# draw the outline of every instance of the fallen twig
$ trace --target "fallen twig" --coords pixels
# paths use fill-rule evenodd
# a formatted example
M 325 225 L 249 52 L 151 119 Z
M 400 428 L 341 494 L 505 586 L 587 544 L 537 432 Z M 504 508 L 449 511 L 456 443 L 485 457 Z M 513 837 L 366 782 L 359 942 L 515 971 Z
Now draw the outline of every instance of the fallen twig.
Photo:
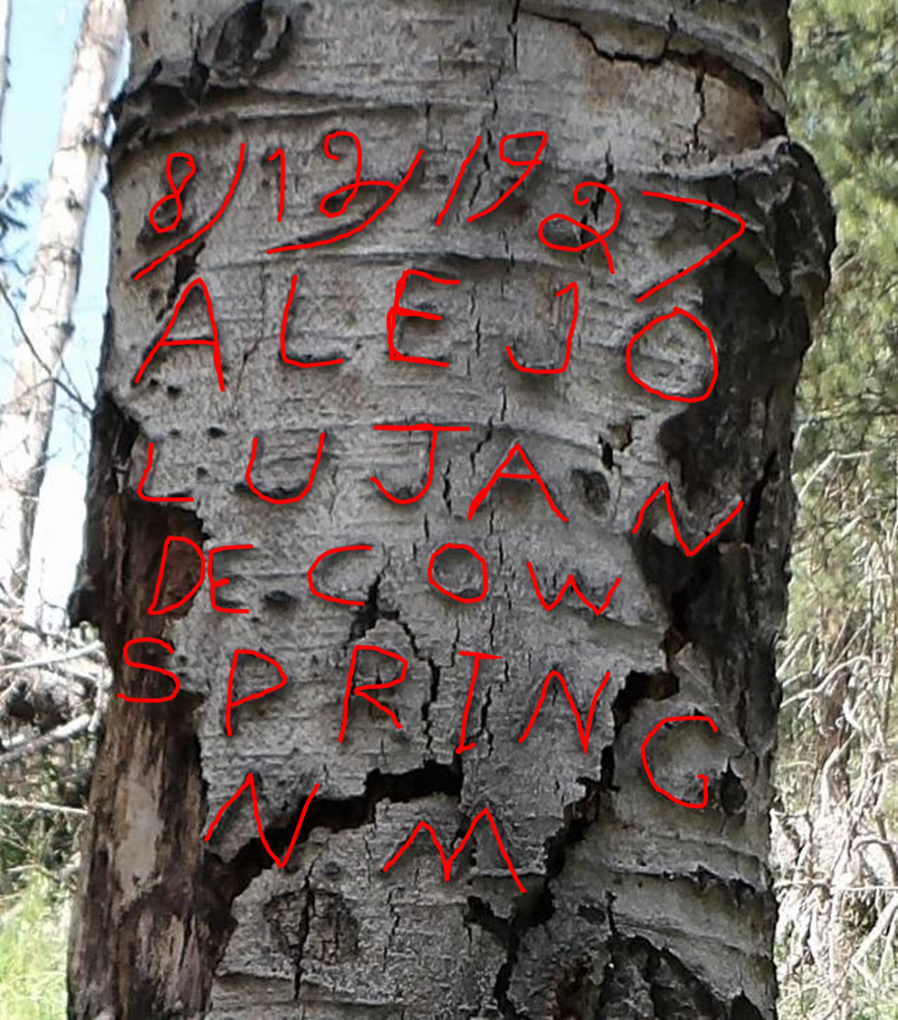
M 19 661 L 0 665 L 0 673 L 12 672 L 27 669 L 44 668 L 62 662 L 88 656 L 102 649 L 104 645 L 99 640 L 79 648 L 75 648 L 63 653 L 56 654 L 39 659 Z
M 73 738 L 86 730 L 90 724 L 91 714 L 82 714 L 74 719 L 0 756 L 0 767 L 11 764 L 31 754 L 35 753 L 55 744 Z
M 17 798 L 8 798 L 0 796 L 0 807 L 4 807 L 46 813 L 55 813 L 79 816 L 85 816 L 89 813 L 82 808 L 59 805 L 41 801 L 33 801 Z

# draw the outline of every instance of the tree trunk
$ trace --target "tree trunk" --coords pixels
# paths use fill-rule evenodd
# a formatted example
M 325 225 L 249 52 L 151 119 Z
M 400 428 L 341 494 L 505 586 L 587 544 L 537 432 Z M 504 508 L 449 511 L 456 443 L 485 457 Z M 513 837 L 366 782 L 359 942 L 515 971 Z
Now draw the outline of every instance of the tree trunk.
M 777 704 L 773 649 L 783 619 L 793 498 L 789 475 L 794 384 L 826 281 L 833 222 L 812 161 L 784 137 L 782 75 L 790 46 L 785 4 L 560 2 L 304 4 L 207 0 L 133 0 L 129 11 L 133 64 L 111 159 L 115 254 L 91 466 L 87 561 L 72 610 L 101 627 L 121 695 L 162 699 L 173 681 L 122 662 L 125 641 L 148 636 L 171 645 L 131 647 L 131 660 L 174 670 L 181 691 L 161 705 L 113 699 L 94 780 L 70 962 L 71 1017 L 462 1017 L 755 1018 L 775 1015 L 774 903 L 766 856 Z M 626 374 L 629 338 L 678 306 L 712 331 L 720 372 L 709 398 L 682 404 L 653 395 Z M 679 316 L 636 342 L 632 369 L 654 390 L 700 398 L 713 378 L 706 337 Z M 218 606 L 204 589 L 168 614 L 150 614 L 166 537 L 187 537 L 202 547 L 253 546 L 215 556 Z M 283 667 L 287 684 L 229 711 L 228 678 L 235 648 L 262 652 Z M 157 234 L 146 214 L 167 193 L 166 157 L 180 151 L 196 158 L 177 229 Z M 399 182 L 424 150 L 402 193 L 360 234 L 297 251 L 266 254 L 269 248 L 323 241 L 360 225 L 393 194 L 387 186 L 352 189 L 356 165 L 352 140 L 325 137 L 355 131 L 365 149 L 361 180 Z M 480 217 L 525 170 L 499 160 L 503 136 L 540 130 L 549 138 L 540 164 L 500 207 Z M 156 609 L 188 596 L 199 571 L 198 552 L 173 542 Z M 451 853 L 488 806 L 520 887 L 484 817 L 445 875 L 426 831 L 390 865 L 421 819 Z M 395 351 L 445 366 L 389 358 L 387 324 L 399 277 L 411 268 L 437 279 L 410 278 L 401 305 L 443 318 L 396 317 Z M 377 488 L 412 501 L 426 481 L 430 436 L 372 427 L 421 423 L 468 427 L 437 438 L 433 482 L 420 501 L 397 505 Z M 241 656 L 234 679 L 235 701 L 279 684 L 274 664 Z M 546 676 L 561 673 L 583 718 L 607 671 L 586 753 L 558 676 L 529 732 Z M 171 339 L 214 339 L 199 279 L 207 287 L 221 343 L 222 392 L 210 343 L 153 350 L 185 297 Z M 518 442 L 543 481 L 500 480 L 479 506 L 476 499 Z M 639 749 L 662 719 L 699 715 L 658 732 L 646 754 L 658 784 L 681 801 L 699 802 L 707 774 L 708 806 L 694 811 L 652 789 Z M 481 569 L 468 553 L 450 549 L 434 566 L 434 581 L 468 602 L 454 601 L 427 581 L 430 557 L 446 543 L 467 544 L 487 561 L 490 593 L 480 602 Z M 736 233 L 736 220 L 707 202 L 745 218 L 747 230 L 710 261 L 638 303 L 643 293 L 695 263 Z M 212 220 L 234 180 L 241 142 L 247 153 L 231 204 L 210 229 L 162 262 L 154 261 Z M 691 553 L 741 502 L 741 511 L 693 556 L 676 540 L 663 498 L 641 508 L 666 481 L 682 542 Z M 391 684 L 401 663 L 357 646 L 372 645 L 408 660 L 406 679 L 371 694 L 400 724 L 357 692 L 366 683 Z M 573 572 L 584 598 L 607 609 L 597 615 L 570 590 L 550 613 L 539 603 L 527 563 L 549 605 Z M 249 789 L 212 824 L 251 772 L 265 841 L 287 866 L 278 868 L 257 833 Z M 573 281 L 580 297 L 569 366 L 563 374 L 528 374 L 515 367 L 561 368 L 574 309 Z M 315 598 L 305 573 L 327 549 L 371 546 L 322 561 L 313 577 L 318 590 L 357 606 Z M 435 224 L 478 134 L 482 139 L 444 219 Z M 539 139 L 508 142 L 505 160 L 529 160 Z M 282 360 L 278 338 L 294 273 L 296 285 Z M 136 494 L 154 444 L 145 495 L 193 502 L 147 503 Z M 279 147 L 285 152 L 285 209 L 279 220 Z M 491 653 L 470 692 L 473 659 L 462 652 Z M 175 222 L 172 199 L 157 211 L 160 228 Z M 468 696 L 467 751 L 456 753 Z M 179 189 L 188 164 L 171 163 Z M 504 471 L 529 475 L 518 457 Z
M 0 586 L 16 600 L 24 594 L 38 498 L 43 479 L 57 384 L 63 354 L 73 329 L 71 316 L 77 292 L 85 222 L 102 163 L 107 109 L 124 41 L 125 18 L 122 0 L 89 0 L 82 22 L 71 78 L 65 95 L 58 144 L 51 168 L 39 226 L 33 264 L 27 282 L 20 326 L 24 335 L 14 353 L 12 397 L 0 418 Z
M 11 18 L 11 0 L 0 0 L 0 127 L 2 127 L 3 116 L 6 96 L 9 85 L 9 41 Z

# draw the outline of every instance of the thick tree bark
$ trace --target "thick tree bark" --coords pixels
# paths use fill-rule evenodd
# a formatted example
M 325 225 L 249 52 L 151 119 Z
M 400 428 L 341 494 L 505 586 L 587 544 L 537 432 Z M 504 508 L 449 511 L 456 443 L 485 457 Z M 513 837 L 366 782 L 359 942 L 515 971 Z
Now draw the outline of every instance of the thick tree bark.
M 65 95 L 57 149 L 52 162 L 39 226 L 34 260 L 27 280 L 21 322 L 22 337 L 14 355 L 12 397 L 0 415 L 0 590 L 18 599 L 24 594 L 37 504 L 44 473 L 56 392 L 56 377 L 73 328 L 71 317 L 78 286 L 85 222 L 102 163 L 107 109 L 121 55 L 125 25 L 123 0 L 89 0 L 83 17 L 70 81 Z
M 822 299 L 832 217 L 812 161 L 784 137 L 782 77 L 789 46 L 785 3 L 532 2 L 232 4 L 231 0 L 133 0 L 129 9 L 133 64 L 111 162 L 115 257 L 93 449 L 86 575 L 73 608 L 102 627 L 121 694 L 161 698 L 171 682 L 121 663 L 124 642 L 143 635 L 170 641 L 176 653 L 132 657 L 175 669 L 183 686 L 174 701 L 152 706 L 113 699 L 94 781 L 70 963 L 70 1016 L 455 1018 L 462 1017 L 754 1018 L 774 1016 L 773 899 L 767 863 L 771 765 L 777 705 L 773 648 L 783 619 L 793 498 L 789 477 L 793 392 L 812 312 Z M 710 398 L 690 405 L 661 400 L 627 377 L 625 351 L 632 335 L 679 305 L 712 330 L 721 370 Z M 173 534 L 212 547 L 251 543 L 254 549 L 216 555 L 235 616 L 213 612 L 205 589 L 170 615 L 148 615 L 166 537 Z M 633 367 L 654 388 L 698 397 L 712 378 L 706 339 L 681 318 L 640 340 Z M 335 138 L 336 164 L 321 152 L 326 135 L 354 130 L 364 144 L 363 180 L 400 181 L 420 146 L 425 152 L 403 193 L 366 231 L 336 244 L 266 256 L 267 248 L 322 239 L 361 223 L 390 193 L 363 187 L 342 218 L 327 222 L 316 209 L 323 195 L 354 180 L 352 146 Z M 188 286 L 201 277 L 210 292 L 221 342 L 225 391 L 220 393 L 210 346 L 167 348 L 132 382 Z M 353 696 L 344 742 L 338 742 L 349 663 L 357 643 L 380 646 L 408 659 L 408 677 L 378 695 L 403 725 Z M 491 593 L 479 604 L 454 603 L 427 583 L 428 560 L 446 542 L 467 543 L 488 560 Z M 226 734 L 227 677 L 234 648 L 261 650 L 284 666 L 288 684 L 233 711 L 233 737 Z M 422 818 L 452 848 L 487 804 L 526 892 L 517 887 L 484 820 L 456 860 L 448 883 L 426 833 L 384 874 L 383 869 Z M 183 150 L 197 159 L 178 230 L 157 236 L 145 216 L 163 194 L 166 156 Z M 500 208 L 473 222 L 522 172 L 499 161 L 502 136 L 541 129 L 549 136 L 542 164 Z M 397 348 L 448 367 L 389 360 L 385 324 L 399 276 L 410 267 L 458 285 L 411 279 L 403 304 L 443 315 L 442 322 L 400 319 Z M 583 208 L 570 202 L 579 181 L 612 185 L 623 203 L 620 225 L 608 240 L 615 273 L 598 245 L 577 256 L 542 245 L 537 227 L 554 212 L 576 220 L 547 225 L 546 240 L 574 247 L 612 224 L 613 199 L 593 186 Z M 526 743 L 519 742 L 550 670 L 563 674 L 583 715 L 607 670 L 586 756 L 557 679 Z M 501 481 L 469 521 L 469 506 L 519 441 L 567 522 L 556 516 L 535 483 Z M 257 833 L 248 790 L 225 814 L 208 843 L 203 834 L 251 771 L 266 839 L 283 856 L 311 789 L 320 783 L 285 869 L 275 868 Z M 419 422 L 470 427 L 438 437 L 434 483 L 419 503 L 390 503 L 368 479 L 407 499 L 420 491 L 427 462 L 426 438 L 371 426 Z M 643 194 L 658 192 L 713 202 L 745 217 L 745 233 L 701 268 L 637 304 L 643 292 L 696 262 L 735 232 L 732 217 Z M 658 733 L 648 754 L 657 779 L 677 798 L 694 801 L 710 776 L 708 807 L 691 811 L 654 791 L 642 766 L 640 745 L 662 718 L 707 714 L 718 726 L 685 722 Z M 633 536 L 641 506 L 667 481 L 681 535 L 691 550 L 744 500 L 742 512 L 694 557 L 683 553 L 660 498 Z M 307 484 L 321 431 L 324 453 L 308 496 L 291 507 L 261 501 L 243 481 L 254 437 L 261 439 L 252 482 L 282 499 Z M 622 579 L 599 618 L 571 593 L 549 614 L 535 598 L 527 562 L 550 600 L 571 572 L 596 605 Z M 247 158 L 230 207 L 207 233 L 135 281 L 133 276 L 211 219 L 231 184 L 243 141 Z M 193 587 L 197 554 L 175 544 L 160 597 L 168 604 Z M 564 375 L 526 375 L 508 360 L 506 344 L 525 366 L 560 365 L 572 310 L 570 282 L 579 284 L 579 310 L 570 365 Z M 200 288 L 193 287 L 171 338 L 212 337 Z M 361 607 L 316 600 L 305 573 L 324 550 L 361 543 L 373 547 L 321 564 L 318 586 Z M 454 593 L 477 594 L 480 573 L 446 557 L 435 577 Z M 466 733 L 474 748 L 455 754 L 472 670 L 465 649 L 504 657 L 481 664 Z M 344 363 L 303 369 L 279 358 L 281 318 L 294 273 L 299 278 L 287 334 L 288 357 Z M 240 665 L 235 698 L 277 683 L 273 667 Z M 191 495 L 193 503 L 146 503 L 135 495 L 154 443 L 148 495 Z M 441 226 L 434 223 L 478 134 L 484 139 Z M 361 656 L 359 678 L 393 680 L 394 661 Z M 286 153 L 286 208 L 277 223 L 278 191 L 278 146 Z M 508 144 L 507 158 L 528 159 L 534 139 Z

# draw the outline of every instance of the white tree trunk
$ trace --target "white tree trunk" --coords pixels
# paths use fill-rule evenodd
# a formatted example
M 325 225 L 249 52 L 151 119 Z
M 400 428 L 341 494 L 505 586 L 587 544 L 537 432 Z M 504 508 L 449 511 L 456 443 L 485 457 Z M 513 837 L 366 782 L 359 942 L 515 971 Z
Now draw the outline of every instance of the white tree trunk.
M 85 222 L 102 162 L 107 109 L 123 45 L 125 21 L 123 0 L 89 0 L 83 17 L 70 80 L 65 96 L 57 148 L 50 170 L 39 226 L 33 264 L 26 284 L 20 342 L 14 352 L 12 396 L 0 416 L 0 587 L 15 599 L 24 594 L 32 533 L 44 468 L 56 394 L 56 381 L 66 345 L 72 333 L 71 315 L 78 286 Z
M 70 962 L 71 1017 L 267 1017 L 420 1019 L 573 1017 L 756 1020 L 774 1015 L 773 898 L 767 865 L 771 759 L 775 738 L 774 644 L 782 622 L 793 498 L 789 477 L 794 386 L 832 245 L 832 217 L 813 163 L 784 136 L 782 76 L 789 45 L 786 5 L 599 0 L 247 3 L 213 0 L 133 0 L 129 9 L 133 68 L 110 165 L 115 223 L 111 302 L 94 430 L 85 580 L 72 609 L 101 626 L 119 694 L 162 698 L 171 681 L 122 663 L 125 641 L 152 636 L 176 649 L 131 657 L 177 671 L 182 690 L 158 706 L 113 699 L 94 783 Z M 649 394 L 626 375 L 628 339 L 677 305 L 713 331 L 721 372 L 709 400 L 682 405 Z M 236 616 L 212 611 L 208 586 L 170 615 L 148 615 L 166 537 L 214 546 L 253 544 L 214 559 Z M 712 378 L 707 343 L 691 326 L 645 337 L 633 365 L 653 387 L 699 396 Z M 425 152 L 402 195 L 362 233 L 334 244 L 271 255 L 268 248 L 322 239 L 361 223 L 390 193 L 365 187 L 335 221 L 317 212 L 322 196 L 354 180 L 353 147 L 338 137 L 327 160 L 321 144 L 334 131 L 354 131 L 364 144 L 363 180 L 400 181 L 420 146 Z M 338 741 L 348 669 L 358 643 L 389 649 L 410 663 L 403 683 L 375 693 L 402 724 L 353 696 L 344 742 Z M 480 604 L 451 602 L 427 581 L 429 557 L 447 542 L 468 544 L 488 561 L 491 593 Z M 233 649 L 261 650 L 284 666 L 286 686 L 225 716 Z M 426 833 L 386 873 L 382 870 L 422 818 L 452 848 L 487 805 L 527 893 L 520 892 L 484 822 L 455 861 L 448 883 Z M 539 242 L 540 221 L 557 212 L 576 220 L 545 228 L 554 244 L 579 245 L 579 223 L 608 230 L 613 198 L 591 185 L 586 207 L 570 200 L 582 180 L 612 185 L 623 203 L 619 228 L 608 239 L 615 275 L 600 246 L 569 255 Z M 196 157 L 179 229 L 158 236 L 146 222 L 172 151 Z M 502 136 L 540 129 L 549 136 L 542 163 L 501 208 L 473 222 L 521 173 L 498 159 Z M 396 348 L 447 367 L 389 360 L 386 323 L 399 277 L 412 267 L 457 286 L 412 279 L 402 304 L 444 316 L 440 322 L 400 318 Z M 692 801 L 710 776 L 708 807 L 690 811 L 655 792 L 641 764 L 641 742 L 664 717 L 708 714 L 719 730 L 689 722 L 658 734 L 649 755 L 662 786 Z M 173 338 L 212 337 L 198 278 L 208 287 L 222 347 L 223 393 L 209 345 L 164 348 L 133 381 L 190 286 Z M 719 203 L 746 219 L 746 233 L 707 264 L 639 304 L 642 293 L 697 261 L 735 232 L 731 217 L 650 196 L 645 190 Z M 605 672 L 587 755 L 557 680 L 526 742 L 520 742 L 550 670 L 563 674 L 583 716 Z M 309 792 L 320 784 L 284 870 L 263 849 L 246 791 L 204 842 L 204 833 L 251 771 L 266 840 L 283 856 Z M 438 437 L 433 485 L 419 502 L 398 506 L 369 480 L 408 500 L 420 490 L 428 456 L 422 437 L 372 427 L 419 422 L 470 428 Z M 518 441 L 541 475 L 564 523 L 534 482 L 501 481 L 471 518 L 470 505 Z M 640 507 L 667 481 L 682 536 L 692 549 L 743 500 L 743 511 L 695 557 L 683 554 L 659 499 L 634 537 Z M 196 577 L 197 552 L 174 543 L 159 606 L 188 594 Z M 622 579 L 599 618 L 569 593 L 550 614 L 537 601 L 527 562 L 550 600 L 571 572 L 596 605 Z M 279 507 L 257 497 L 243 479 L 255 436 L 261 438 L 252 484 L 282 499 L 307 485 L 321 431 L 326 433 L 315 481 L 302 503 Z M 231 205 L 209 231 L 137 279 L 133 278 L 211 219 L 232 183 L 241 142 L 248 150 Z M 579 311 L 568 372 L 541 376 L 518 372 L 505 350 L 529 367 L 562 362 L 572 309 L 571 281 L 579 285 Z M 315 599 L 305 573 L 324 550 L 362 543 L 373 547 L 321 564 L 318 585 L 358 607 Z M 481 571 L 446 557 L 435 576 L 453 592 L 478 592 Z M 504 657 L 482 663 L 467 726 L 468 751 L 455 753 L 473 665 L 463 650 Z M 277 683 L 273 667 L 241 660 L 236 698 Z M 282 312 L 295 275 L 287 356 L 343 364 L 304 369 L 279 358 Z M 483 140 L 441 225 L 434 223 L 478 134 Z M 393 680 L 395 661 L 360 657 L 360 678 Z M 146 503 L 136 493 L 154 443 L 147 493 L 194 502 Z M 277 148 L 285 151 L 287 203 L 278 218 Z M 530 157 L 534 139 L 508 144 L 508 158 Z
M 0 0 L 0 129 L 2 127 L 6 96 L 9 85 L 9 39 L 11 19 L 11 0 Z

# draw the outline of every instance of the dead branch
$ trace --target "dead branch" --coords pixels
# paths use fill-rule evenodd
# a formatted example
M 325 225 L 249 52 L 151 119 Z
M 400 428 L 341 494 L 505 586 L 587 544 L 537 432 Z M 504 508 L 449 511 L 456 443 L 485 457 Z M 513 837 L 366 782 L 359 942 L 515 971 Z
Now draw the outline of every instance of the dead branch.
M 88 814 L 86 809 L 62 805 L 53 804 L 41 801 L 32 801 L 19 798 L 9 798 L 0 796 L 0 808 L 7 808 L 35 812 L 70 815 L 83 817 Z
M 85 713 L 68 722 L 5 753 L 0 755 L 0 767 L 9 765 L 26 757 L 41 751 L 54 744 L 69 740 L 87 730 L 90 724 L 92 715 Z

